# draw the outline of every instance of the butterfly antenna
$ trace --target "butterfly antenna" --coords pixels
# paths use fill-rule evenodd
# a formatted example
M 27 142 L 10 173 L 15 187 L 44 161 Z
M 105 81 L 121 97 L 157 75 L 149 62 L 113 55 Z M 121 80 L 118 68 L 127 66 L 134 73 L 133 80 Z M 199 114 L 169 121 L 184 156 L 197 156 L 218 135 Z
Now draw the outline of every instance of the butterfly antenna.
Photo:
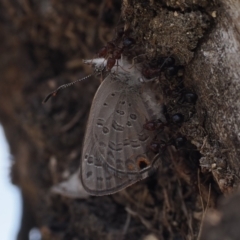
M 45 98 L 42 103 L 46 103 L 50 98 L 54 96 L 55 97 L 60 90 L 63 89 L 64 89 L 73 85 L 76 83 L 86 79 L 92 76 L 92 74 L 91 74 L 87 76 L 83 78 L 82 78 L 70 83 L 62 85 L 52 92 L 48 94 Z

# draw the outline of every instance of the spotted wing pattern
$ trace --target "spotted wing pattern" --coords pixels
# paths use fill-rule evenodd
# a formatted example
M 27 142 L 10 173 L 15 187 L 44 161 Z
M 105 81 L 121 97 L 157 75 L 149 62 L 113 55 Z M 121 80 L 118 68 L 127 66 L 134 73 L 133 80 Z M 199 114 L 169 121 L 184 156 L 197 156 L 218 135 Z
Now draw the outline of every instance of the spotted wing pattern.
M 141 94 L 140 87 L 131 87 L 125 83 L 111 79 L 109 75 L 100 86 L 94 98 L 89 117 L 88 124 L 85 136 L 81 162 L 81 178 L 83 185 L 87 192 L 94 195 L 102 195 L 114 193 L 130 185 L 139 180 L 147 177 L 158 165 L 159 156 L 148 151 L 148 146 L 154 137 L 154 133 L 148 131 L 142 128 L 147 119 L 150 119 L 151 110 Z

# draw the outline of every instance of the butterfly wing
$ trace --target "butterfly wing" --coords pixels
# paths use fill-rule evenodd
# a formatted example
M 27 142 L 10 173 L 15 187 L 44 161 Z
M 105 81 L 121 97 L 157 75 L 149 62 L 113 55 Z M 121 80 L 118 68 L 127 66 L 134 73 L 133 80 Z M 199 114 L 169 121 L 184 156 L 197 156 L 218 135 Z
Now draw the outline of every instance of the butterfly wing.
M 147 177 L 157 167 L 159 156 L 154 154 L 148 150 L 148 146 L 154 137 L 154 133 L 143 129 L 143 125 L 147 119 L 151 119 L 152 110 L 144 99 L 138 87 L 131 88 L 125 83 L 112 80 L 109 75 L 100 86 L 94 98 L 89 117 L 88 124 L 85 136 L 81 162 L 81 177 L 83 185 L 87 192 L 94 195 L 102 195 L 114 193 L 130 185 L 139 180 Z

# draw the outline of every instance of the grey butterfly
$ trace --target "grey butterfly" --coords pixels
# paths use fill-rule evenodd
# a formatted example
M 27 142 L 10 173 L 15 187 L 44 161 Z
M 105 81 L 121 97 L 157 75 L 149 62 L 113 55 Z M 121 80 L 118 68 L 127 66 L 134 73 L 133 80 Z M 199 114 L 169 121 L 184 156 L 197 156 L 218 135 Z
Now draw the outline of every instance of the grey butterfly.
M 155 96 L 148 86 L 146 80 L 142 75 L 139 66 L 130 64 L 127 60 L 122 57 L 112 69 L 108 76 L 103 81 L 97 91 L 93 100 L 87 126 L 82 153 L 81 162 L 80 175 L 83 186 L 88 193 L 92 195 L 103 195 L 115 193 L 138 181 L 147 177 L 158 167 L 161 156 L 150 151 L 148 148 L 156 133 L 145 130 L 143 127 L 147 120 L 156 119 L 166 122 L 163 112 L 163 104 L 156 100 Z M 97 68 L 104 67 L 106 62 L 104 59 L 94 59 L 85 62 L 92 63 Z

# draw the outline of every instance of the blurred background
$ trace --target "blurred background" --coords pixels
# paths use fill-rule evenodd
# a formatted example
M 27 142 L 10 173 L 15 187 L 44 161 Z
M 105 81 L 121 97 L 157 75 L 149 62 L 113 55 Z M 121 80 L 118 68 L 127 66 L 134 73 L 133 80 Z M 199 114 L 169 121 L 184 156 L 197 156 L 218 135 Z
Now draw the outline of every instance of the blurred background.
M 62 180 L 62 172 L 70 167 L 70 171 L 74 171 L 79 166 L 79 157 L 86 119 L 93 95 L 100 80 L 93 79 L 63 92 L 60 97 L 42 106 L 42 101 L 46 95 L 58 86 L 78 79 L 92 72 L 91 68 L 83 64 L 82 60 L 92 58 L 103 45 L 113 37 L 115 25 L 119 19 L 121 4 L 121 0 L 97 1 L 73 0 L 69 1 L 55 0 L 2 0 L 0 4 L 0 76 L 0 121 L 2 125 L 0 129 L 0 229 L 2 240 L 37 240 L 42 238 L 40 232 L 36 227 L 36 211 L 39 219 L 45 220 L 46 226 L 50 223 L 52 229 L 63 228 L 63 223 L 66 219 L 60 221 L 60 225 L 56 224 L 56 216 L 49 217 L 45 214 L 51 203 L 50 198 L 43 199 L 51 185 Z M 50 158 L 65 159 L 53 169 L 49 162 Z M 49 229 L 43 225 L 42 231 L 48 236 Z M 59 204 L 59 209 L 65 209 L 66 204 Z
M 20 192 L 19 188 L 15 186 L 11 183 L 10 174 L 12 161 L 10 153 L 9 148 L 2 126 L 0 126 L 0 191 L 1 195 L 0 202 L 0 226 L 1 238 L 4 240 L 15 240 L 20 226 L 21 217 L 22 213 L 22 201 Z

